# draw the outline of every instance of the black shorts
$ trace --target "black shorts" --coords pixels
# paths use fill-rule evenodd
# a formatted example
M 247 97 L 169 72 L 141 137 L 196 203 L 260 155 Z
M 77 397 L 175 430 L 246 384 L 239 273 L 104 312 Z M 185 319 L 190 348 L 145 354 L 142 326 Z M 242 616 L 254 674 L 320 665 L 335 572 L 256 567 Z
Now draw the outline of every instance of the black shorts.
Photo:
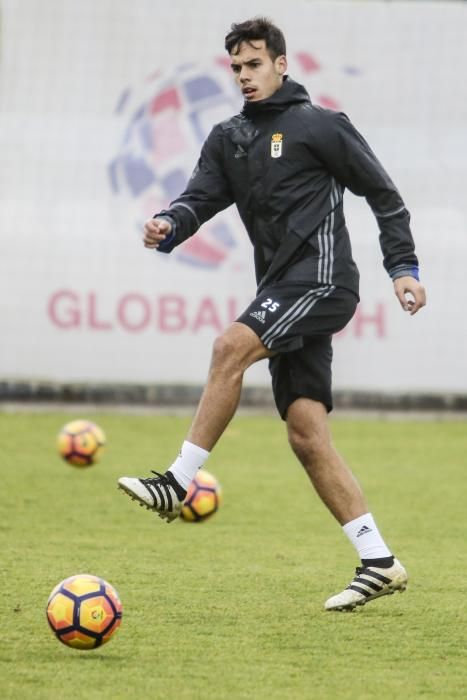
M 288 408 L 297 398 L 306 397 L 323 403 L 328 411 L 332 411 L 332 335 L 343 329 L 354 315 L 359 299 L 352 291 L 332 286 L 315 286 L 278 282 L 262 291 L 237 320 L 251 328 L 269 350 L 277 353 L 269 361 L 274 397 L 280 415 L 285 421 Z

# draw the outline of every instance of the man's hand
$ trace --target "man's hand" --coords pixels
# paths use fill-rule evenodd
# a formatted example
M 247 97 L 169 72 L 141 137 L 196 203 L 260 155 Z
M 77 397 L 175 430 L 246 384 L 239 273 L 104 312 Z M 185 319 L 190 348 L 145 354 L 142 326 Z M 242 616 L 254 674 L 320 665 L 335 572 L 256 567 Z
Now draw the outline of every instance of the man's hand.
M 426 304 L 426 295 L 424 287 L 418 280 L 411 276 L 404 276 L 394 280 L 394 287 L 395 293 L 404 311 L 409 311 L 410 315 L 413 315 Z
M 163 219 L 154 218 L 147 221 L 144 225 L 144 235 L 143 239 L 145 247 L 151 249 L 158 248 L 160 243 L 165 240 L 168 235 L 172 232 L 172 225 L 167 220 Z

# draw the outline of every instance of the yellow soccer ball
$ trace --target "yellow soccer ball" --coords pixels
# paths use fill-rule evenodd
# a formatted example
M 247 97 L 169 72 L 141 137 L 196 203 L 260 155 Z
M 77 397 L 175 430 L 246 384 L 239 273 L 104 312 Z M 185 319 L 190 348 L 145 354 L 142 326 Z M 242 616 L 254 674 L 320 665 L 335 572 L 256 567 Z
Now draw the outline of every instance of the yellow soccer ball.
M 88 650 L 96 648 L 108 642 L 121 624 L 122 614 L 122 606 L 117 592 L 108 582 L 96 576 L 88 574 L 78 574 L 70 577 L 62 581 L 54 588 L 49 597 L 46 610 L 47 620 L 52 631 L 59 640 L 64 644 L 75 649 Z
M 75 420 L 63 426 L 57 437 L 57 446 L 59 453 L 64 460 L 73 465 L 83 467 L 89 466 L 96 462 L 101 455 L 106 440 L 105 435 L 101 428 L 94 423 L 86 420 Z
M 199 470 L 196 476 L 189 486 L 182 510 L 180 514 L 181 519 L 187 522 L 201 522 L 212 516 L 218 509 L 222 502 L 222 490 L 220 484 L 214 476 L 205 470 Z

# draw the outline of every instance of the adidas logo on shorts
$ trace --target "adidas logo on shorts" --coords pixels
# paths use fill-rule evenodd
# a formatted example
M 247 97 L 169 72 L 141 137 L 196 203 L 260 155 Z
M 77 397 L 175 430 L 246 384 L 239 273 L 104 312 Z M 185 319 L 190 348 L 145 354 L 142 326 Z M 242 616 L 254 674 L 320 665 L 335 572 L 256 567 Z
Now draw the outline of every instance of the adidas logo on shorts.
M 264 324 L 265 322 L 266 312 L 264 311 L 255 311 L 248 314 L 252 317 Z

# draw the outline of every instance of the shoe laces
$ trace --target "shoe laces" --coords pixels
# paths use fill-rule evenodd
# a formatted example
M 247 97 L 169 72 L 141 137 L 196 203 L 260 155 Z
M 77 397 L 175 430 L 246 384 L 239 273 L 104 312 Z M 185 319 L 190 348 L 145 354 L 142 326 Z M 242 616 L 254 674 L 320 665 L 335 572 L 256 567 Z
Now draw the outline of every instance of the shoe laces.
M 151 485 L 159 485 L 168 486 L 169 482 L 166 475 L 158 472 L 154 470 L 151 470 L 152 473 L 156 475 L 157 478 L 152 477 L 141 479 L 143 483 Z
M 158 478 L 150 477 L 145 479 L 141 479 L 142 483 L 155 487 L 163 486 L 168 494 L 172 494 L 173 491 L 181 502 L 186 498 L 186 490 L 173 478 L 171 474 L 162 474 L 154 470 L 150 470 Z

